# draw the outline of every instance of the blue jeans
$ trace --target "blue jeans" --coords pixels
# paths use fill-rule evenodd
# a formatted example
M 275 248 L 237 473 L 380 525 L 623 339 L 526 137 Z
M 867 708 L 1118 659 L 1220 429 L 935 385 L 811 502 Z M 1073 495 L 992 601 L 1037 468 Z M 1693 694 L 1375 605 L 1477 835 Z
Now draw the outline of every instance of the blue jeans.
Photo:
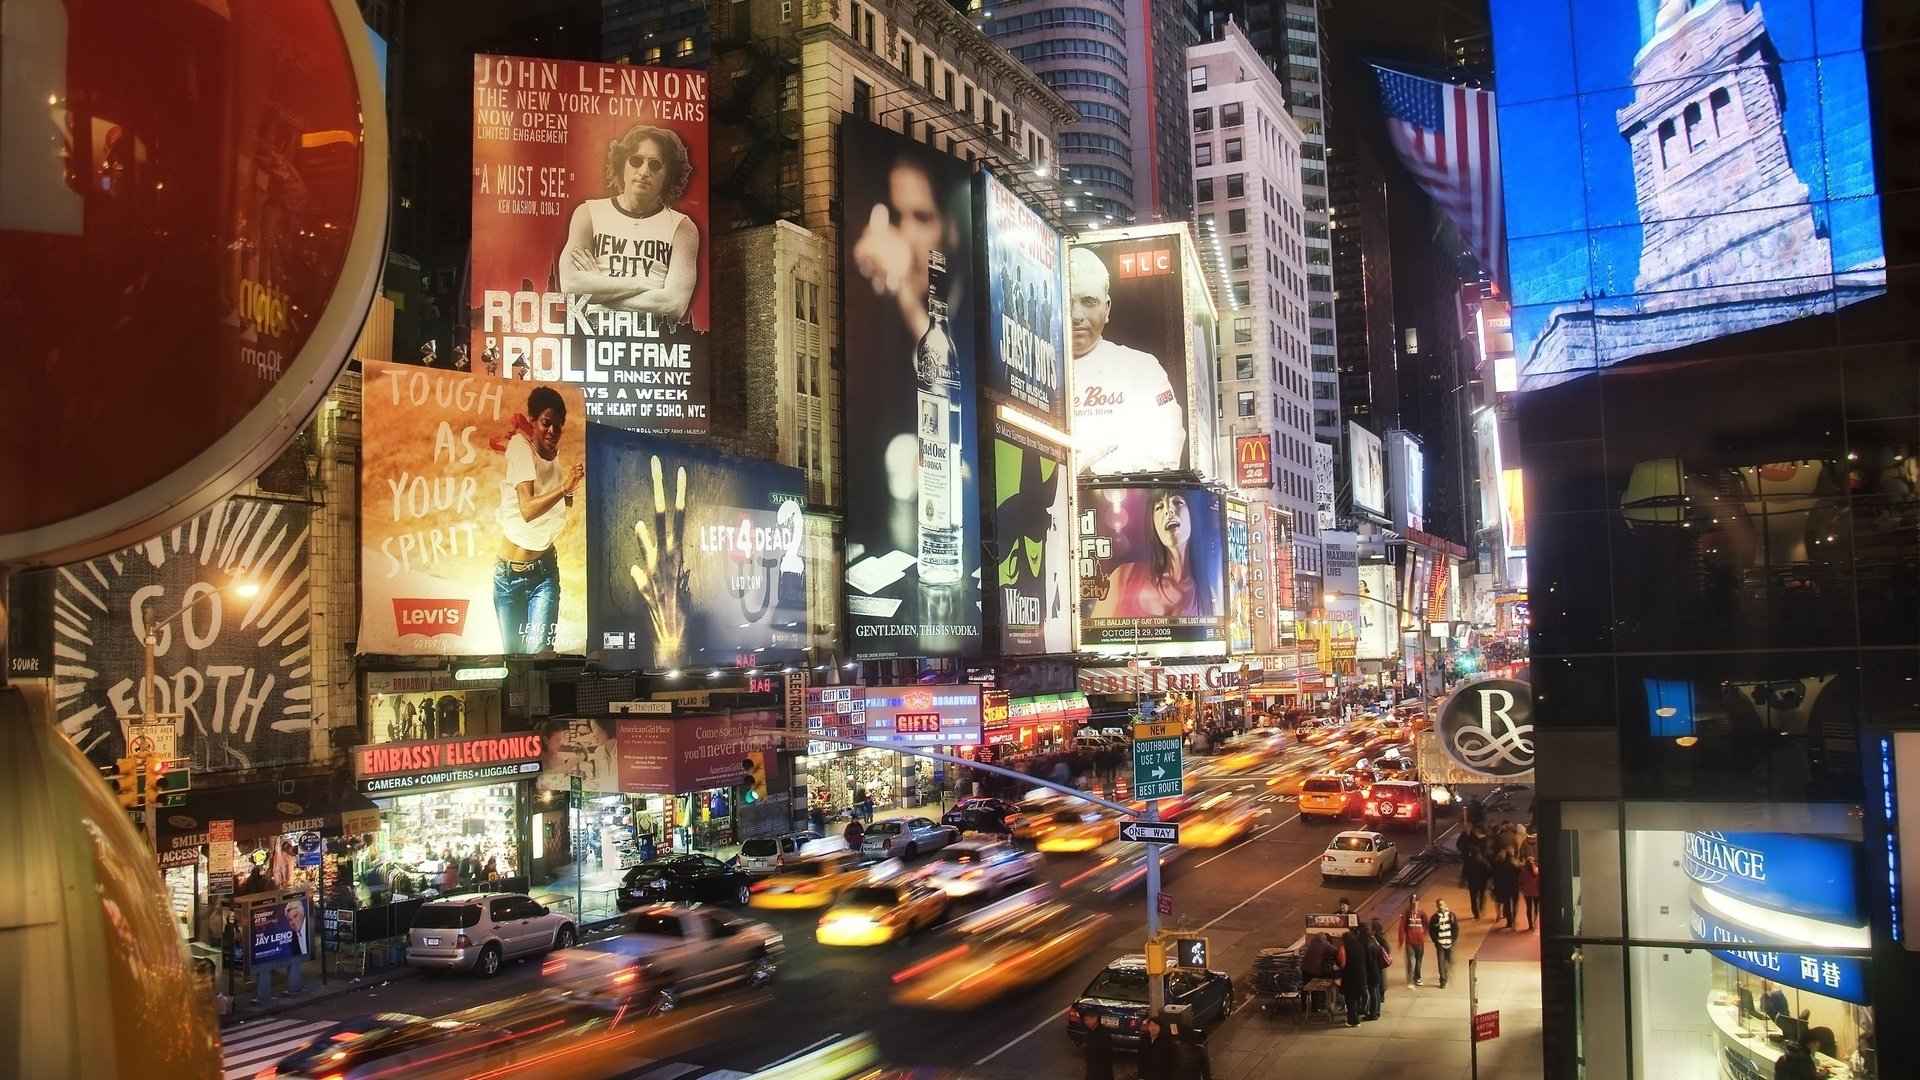
M 532 563 L 511 563 L 505 559 L 497 560 L 494 575 L 494 601 L 502 636 L 502 652 L 509 654 L 532 654 L 553 650 L 557 628 L 557 617 L 560 592 L 556 552 L 550 548 Z

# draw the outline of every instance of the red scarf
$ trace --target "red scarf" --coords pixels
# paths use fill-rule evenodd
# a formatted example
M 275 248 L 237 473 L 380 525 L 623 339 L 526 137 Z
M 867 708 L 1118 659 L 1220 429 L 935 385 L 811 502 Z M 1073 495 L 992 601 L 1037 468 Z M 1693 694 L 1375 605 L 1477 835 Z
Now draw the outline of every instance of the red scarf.
M 514 435 L 524 435 L 531 446 L 536 440 L 536 431 L 531 421 L 523 414 L 515 413 L 510 420 L 509 428 L 504 434 L 489 439 L 489 447 L 496 452 L 505 452 Z

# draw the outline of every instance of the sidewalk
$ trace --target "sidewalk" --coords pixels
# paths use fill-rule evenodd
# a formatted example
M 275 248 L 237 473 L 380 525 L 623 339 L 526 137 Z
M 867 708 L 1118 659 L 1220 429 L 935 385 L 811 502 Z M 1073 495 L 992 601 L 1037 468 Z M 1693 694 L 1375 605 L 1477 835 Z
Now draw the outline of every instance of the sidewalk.
M 1396 948 L 1381 1019 L 1349 1028 L 1342 1014 L 1332 1023 L 1311 1022 L 1294 1011 L 1272 1016 L 1252 1008 L 1210 1044 L 1214 1075 L 1222 1080 L 1279 1076 L 1309 1076 L 1317 1080 L 1464 1080 L 1474 1074 L 1482 1080 L 1537 1080 L 1541 1073 L 1542 1015 L 1537 933 L 1510 932 L 1490 916 L 1471 920 L 1466 890 L 1457 886 L 1458 865 L 1444 864 L 1416 889 L 1393 888 L 1362 910 L 1363 919 L 1380 918 L 1393 941 L 1395 920 L 1410 892 L 1418 892 L 1422 909 L 1429 912 L 1434 899 L 1445 899 L 1460 917 L 1461 931 L 1447 988 L 1439 988 L 1432 945 L 1428 946 L 1423 967 L 1425 986 L 1409 986 L 1404 951 Z M 1471 1044 L 1468 1002 L 1468 959 L 1478 959 L 1478 1012 L 1499 1011 L 1500 1037 L 1479 1045 L 1477 1074 L 1470 1072 Z
M 317 959 L 309 959 L 303 972 L 303 988 L 299 994 L 290 996 L 283 991 L 285 972 L 275 973 L 275 995 L 264 1005 L 256 1004 L 254 981 L 249 978 L 236 979 L 233 1005 L 230 1014 L 218 1018 L 222 1030 L 244 1022 L 271 1016 L 345 994 L 383 986 L 391 982 L 418 977 L 418 970 L 404 965 L 373 969 L 363 976 L 344 975 L 331 967 L 337 954 L 330 954 L 328 979 L 322 983 Z M 228 987 L 223 973 L 215 979 L 218 992 L 224 993 Z

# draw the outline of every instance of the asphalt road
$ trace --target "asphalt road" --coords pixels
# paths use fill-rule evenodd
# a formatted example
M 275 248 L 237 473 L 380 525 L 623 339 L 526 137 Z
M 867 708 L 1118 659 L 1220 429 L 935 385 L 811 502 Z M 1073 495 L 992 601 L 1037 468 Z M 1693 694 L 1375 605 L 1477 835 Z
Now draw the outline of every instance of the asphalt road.
M 952 946 L 946 932 L 927 933 L 908 945 L 867 950 L 818 946 L 812 934 L 816 912 L 747 912 L 784 932 L 788 955 L 774 986 L 768 991 L 723 993 L 673 1015 L 647 1042 L 647 1059 L 601 1061 L 603 1077 L 638 1076 L 647 1062 L 670 1061 L 746 1074 L 844 1035 L 872 1032 L 890 1062 L 977 1070 L 983 1075 L 1050 1077 L 1078 1075 L 1079 1059 L 1065 1036 L 1064 1010 L 1107 961 L 1141 949 L 1148 932 L 1144 888 L 1121 898 L 1085 900 L 1087 907 L 1112 913 L 1105 944 L 1047 983 L 966 1012 L 934 1012 L 891 1004 L 892 974 Z M 1323 884 L 1316 867 L 1329 838 L 1344 826 L 1300 821 L 1286 781 L 1350 753 L 1348 747 L 1291 747 L 1283 757 L 1239 775 L 1219 776 L 1205 758 L 1189 764 L 1189 793 L 1232 790 L 1252 796 L 1265 812 L 1246 839 L 1225 848 L 1188 851 L 1170 867 L 1162 887 L 1174 906 L 1162 929 L 1207 935 L 1214 964 L 1244 986 L 1257 950 L 1291 943 L 1300 935 L 1308 912 L 1330 911 L 1341 895 L 1361 906 L 1380 886 L 1358 881 Z M 540 985 L 539 961 L 514 964 L 491 981 L 462 976 L 408 978 L 325 1000 L 282 1014 L 288 1020 L 318 1021 L 384 1010 L 433 1016 L 526 992 Z M 1049 855 L 1048 875 L 1065 882 L 1090 865 L 1089 857 Z M 1265 1023 L 1242 992 L 1240 1010 L 1227 1025 Z M 1407 856 L 1421 849 L 1423 834 L 1408 834 L 1400 845 Z

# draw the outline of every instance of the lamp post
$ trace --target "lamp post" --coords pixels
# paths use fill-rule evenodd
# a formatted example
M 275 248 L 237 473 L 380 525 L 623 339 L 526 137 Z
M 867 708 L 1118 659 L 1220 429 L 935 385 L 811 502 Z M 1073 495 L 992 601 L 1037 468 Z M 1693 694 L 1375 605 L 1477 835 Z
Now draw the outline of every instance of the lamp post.
M 219 596 L 220 590 L 210 588 L 195 595 L 167 618 L 154 622 L 144 620 L 145 600 L 140 600 L 135 610 L 143 624 L 143 676 L 139 694 L 140 710 L 138 714 L 121 718 L 131 723 L 137 722 L 143 725 L 167 721 L 178 721 L 183 713 L 155 713 L 152 698 L 156 675 L 157 633 L 184 617 L 206 599 Z M 144 798 L 145 827 L 150 848 L 157 851 L 157 793 L 149 789 Z M 240 598 L 250 598 L 260 593 L 259 583 L 245 577 L 243 571 L 230 586 Z M 145 771 L 145 757 L 134 753 L 140 770 Z

